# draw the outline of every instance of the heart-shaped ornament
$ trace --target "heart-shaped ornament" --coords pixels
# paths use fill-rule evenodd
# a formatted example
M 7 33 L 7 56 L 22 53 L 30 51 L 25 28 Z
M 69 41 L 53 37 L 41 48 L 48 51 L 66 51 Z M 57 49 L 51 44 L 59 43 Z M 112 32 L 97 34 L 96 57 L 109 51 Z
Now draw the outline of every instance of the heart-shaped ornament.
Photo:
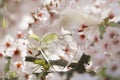
M 72 60 L 74 57 L 77 51 L 77 45 L 73 38 L 72 39 L 72 35 L 71 34 L 67 34 L 59 35 L 55 33 L 47 33 L 49 34 L 45 34 L 41 40 L 40 45 L 40 49 L 42 53 L 42 54 L 47 61 L 48 61 L 55 71 L 64 71 L 65 69 L 65 67 L 69 66 L 69 65 L 72 61 Z

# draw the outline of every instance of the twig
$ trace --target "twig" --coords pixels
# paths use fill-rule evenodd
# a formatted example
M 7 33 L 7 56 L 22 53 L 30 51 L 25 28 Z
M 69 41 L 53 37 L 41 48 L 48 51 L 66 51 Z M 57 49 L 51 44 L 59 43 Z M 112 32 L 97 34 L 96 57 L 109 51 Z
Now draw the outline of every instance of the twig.
M 51 60 L 49 61 L 51 65 L 55 65 L 64 66 L 65 67 L 68 63 L 68 61 L 60 59 L 58 60 Z M 32 62 L 34 62 L 34 60 L 42 60 L 44 59 L 32 57 L 30 56 L 26 56 L 25 61 Z M 77 65 L 78 64 L 74 62 L 70 64 L 69 67 L 73 67 Z

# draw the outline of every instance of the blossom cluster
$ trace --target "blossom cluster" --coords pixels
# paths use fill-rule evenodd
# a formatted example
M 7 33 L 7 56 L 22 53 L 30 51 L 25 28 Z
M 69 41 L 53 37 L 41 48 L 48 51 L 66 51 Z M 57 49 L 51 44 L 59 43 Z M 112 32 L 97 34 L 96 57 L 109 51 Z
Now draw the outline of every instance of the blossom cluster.
M 40 80 L 119 80 L 120 78 L 120 38 L 120 0 L 0 0 L 0 80 Z M 73 63 L 77 64 L 81 58 L 84 54 L 90 57 L 88 64 L 83 63 L 85 64 L 81 65 L 85 68 L 84 72 L 80 72 L 75 69 L 74 69 L 76 65 L 72 66 L 70 65 Z

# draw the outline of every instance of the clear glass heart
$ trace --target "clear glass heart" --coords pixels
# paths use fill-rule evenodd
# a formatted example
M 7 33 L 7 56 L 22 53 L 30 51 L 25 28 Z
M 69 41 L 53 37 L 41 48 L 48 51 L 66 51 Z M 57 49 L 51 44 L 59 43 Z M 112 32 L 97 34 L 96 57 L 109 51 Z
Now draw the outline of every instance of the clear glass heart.
M 40 43 L 42 54 L 45 58 L 51 65 L 54 69 L 56 71 L 63 71 L 65 68 L 66 67 L 70 64 L 72 60 L 75 55 L 77 50 L 77 46 L 76 43 L 72 37 L 72 35 L 70 34 L 57 35 L 56 33 L 49 33 L 45 35 L 41 40 L 41 45 Z

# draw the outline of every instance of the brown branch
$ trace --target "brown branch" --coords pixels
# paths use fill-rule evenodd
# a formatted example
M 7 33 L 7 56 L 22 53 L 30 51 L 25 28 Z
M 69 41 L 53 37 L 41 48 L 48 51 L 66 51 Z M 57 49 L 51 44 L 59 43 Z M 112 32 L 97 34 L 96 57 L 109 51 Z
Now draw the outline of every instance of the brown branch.
M 60 59 L 58 60 L 51 60 L 49 61 L 51 65 L 55 65 L 64 66 L 65 67 L 68 63 L 68 61 Z M 25 61 L 32 62 L 34 62 L 34 60 L 42 60 L 42 59 L 29 56 L 26 56 Z M 74 62 L 70 64 L 69 67 L 73 67 L 72 68 L 76 66 L 77 64 L 78 63 L 74 63 Z

